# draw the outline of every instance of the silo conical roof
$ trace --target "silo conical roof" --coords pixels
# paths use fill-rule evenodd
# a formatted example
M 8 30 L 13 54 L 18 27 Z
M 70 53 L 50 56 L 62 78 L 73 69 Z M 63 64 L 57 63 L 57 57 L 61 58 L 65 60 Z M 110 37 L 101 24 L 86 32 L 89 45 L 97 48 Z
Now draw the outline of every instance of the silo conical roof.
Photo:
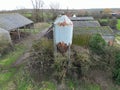
M 60 26 L 73 25 L 72 21 L 65 15 L 63 15 L 59 17 L 55 20 L 54 24 L 56 25 L 56 24 Z

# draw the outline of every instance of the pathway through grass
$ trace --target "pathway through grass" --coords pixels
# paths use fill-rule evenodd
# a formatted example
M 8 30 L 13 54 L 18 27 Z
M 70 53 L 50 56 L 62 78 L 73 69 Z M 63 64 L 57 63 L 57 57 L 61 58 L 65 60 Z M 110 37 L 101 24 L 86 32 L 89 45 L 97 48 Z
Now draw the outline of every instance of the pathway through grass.
M 14 50 L 12 51 L 8 51 L 10 52 L 6 55 L 0 58 L 0 90 L 27 90 L 26 87 L 30 87 L 31 86 L 27 84 L 27 81 L 20 82 L 23 77 L 24 76 L 19 76 L 24 74 L 22 74 L 24 70 L 23 71 L 23 66 L 20 64 L 24 64 L 22 62 L 24 61 L 22 60 L 18 63 L 17 64 L 14 62 L 18 62 L 15 60 L 20 60 L 21 56 L 22 58 L 26 52 L 27 51 L 29 51 L 32 45 L 33 41 L 39 38 L 42 38 L 40 36 L 40 35 L 43 36 L 42 34 L 43 34 L 46 32 L 41 30 L 44 30 L 47 26 L 48 28 L 48 24 L 44 24 L 46 23 L 42 24 L 39 24 L 42 26 L 37 25 L 40 27 L 36 29 L 40 30 L 36 32 L 38 33 L 37 34 L 35 33 L 34 33 L 30 36 L 14 46 Z M 13 65 L 16 64 L 16 66 Z M 39 33 L 39 37 L 38 36 Z

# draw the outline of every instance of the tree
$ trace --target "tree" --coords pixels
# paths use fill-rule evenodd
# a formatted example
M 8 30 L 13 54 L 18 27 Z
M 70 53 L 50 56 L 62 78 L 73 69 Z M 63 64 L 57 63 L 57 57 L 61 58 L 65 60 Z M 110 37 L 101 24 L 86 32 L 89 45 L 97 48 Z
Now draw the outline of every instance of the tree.
M 92 36 L 89 42 L 89 47 L 92 52 L 95 53 L 99 55 L 104 54 L 104 51 L 106 44 L 105 40 L 104 40 L 100 34 L 96 34 Z
M 60 8 L 60 4 L 58 2 L 54 3 L 56 2 L 51 2 L 49 6 L 50 6 L 51 12 L 53 15 L 53 19 L 55 19 L 59 13 L 58 11 Z
M 109 25 L 112 29 L 117 29 L 117 22 L 118 24 L 116 17 L 114 17 L 110 20 Z
M 105 8 L 103 11 L 104 14 L 109 14 L 113 11 L 109 8 Z
M 41 10 L 44 4 L 43 0 L 31 0 L 33 8 L 33 17 L 35 22 L 38 22 L 43 20 L 43 9 L 42 12 L 42 20 L 40 20 L 40 8 Z

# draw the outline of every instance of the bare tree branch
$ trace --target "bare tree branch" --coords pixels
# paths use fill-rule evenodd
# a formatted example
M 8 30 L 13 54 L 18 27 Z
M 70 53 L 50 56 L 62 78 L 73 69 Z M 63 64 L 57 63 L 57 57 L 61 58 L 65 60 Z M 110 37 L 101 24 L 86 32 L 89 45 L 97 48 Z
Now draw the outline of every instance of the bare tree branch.
M 40 19 L 40 8 L 41 10 L 44 4 L 43 0 L 31 0 L 32 6 L 33 6 L 33 10 L 34 14 L 33 12 L 34 18 L 34 19 L 37 23 Z M 43 12 L 41 13 L 43 14 Z M 42 16 L 43 19 L 43 15 Z M 43 10 L 42 9 L 42 11 L 43 11 Z

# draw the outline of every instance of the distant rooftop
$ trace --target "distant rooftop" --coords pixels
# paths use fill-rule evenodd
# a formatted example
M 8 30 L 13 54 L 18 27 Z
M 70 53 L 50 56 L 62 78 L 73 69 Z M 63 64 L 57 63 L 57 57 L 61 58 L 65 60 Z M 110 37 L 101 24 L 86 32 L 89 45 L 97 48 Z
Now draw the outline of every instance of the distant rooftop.
M 96 27 L 100 26 L 99 22 L 97 21 L 71 21 L 73 22 L 73 26 L 76 27 Z
M 22 27 L 24 27 L 25 26 L 33 23 L 33 21 L 32 21 L 29 19 L 28 19 L 25 17 L 17 13 L 8 13 L 6 14 L 0 14 L 0 28 L 2 28 L 9 31 Z
M 92 17 L 70 17 L 71 21 L 85 21 L 94 20 L 94 18 Z
M 112 30 L 109 26 L 101 26 L 99 27 L 75 27 L 74 30 L 74 34 L 97 34 L 98 33 L 104 36 L 114 36 L 114 34 Z

